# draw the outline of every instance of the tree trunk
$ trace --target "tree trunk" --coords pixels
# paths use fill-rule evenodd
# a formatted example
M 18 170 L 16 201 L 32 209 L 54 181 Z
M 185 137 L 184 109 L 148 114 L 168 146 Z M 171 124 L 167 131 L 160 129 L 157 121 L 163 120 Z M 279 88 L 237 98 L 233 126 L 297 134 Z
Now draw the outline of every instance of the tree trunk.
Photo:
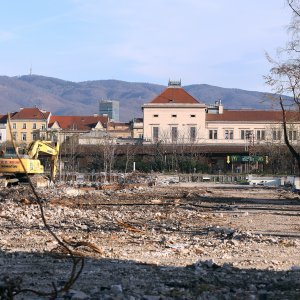
M 284 138 L 285 143 L 293 157 L 294 157 L 297 163 L 298 168 L 297 172 L 299 177 L 300 175 L 300 156 L 299 154 L 291 144 L 288 138 L 287 128 L 286 119 L 286 112 L 283 103 L 282 97 L 280 97 L 280 104 L 282 111 L 283 120 Z

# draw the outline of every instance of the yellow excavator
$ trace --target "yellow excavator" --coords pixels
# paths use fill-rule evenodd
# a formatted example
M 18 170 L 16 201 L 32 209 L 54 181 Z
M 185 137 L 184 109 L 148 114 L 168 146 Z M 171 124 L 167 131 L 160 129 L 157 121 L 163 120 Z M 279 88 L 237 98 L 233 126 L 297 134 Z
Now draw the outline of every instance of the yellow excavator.
M 22 150 L 19 148 L 16 149 L 18 153 L 17 155 L 13 148 L 6 151 L 0 154 L 0 173 L 2 173 L 2 177 L 0 180 L 4 186 L 13 184 L 17 184 L 21 178 L 26 178 L 26 172 L 28 175 L 45 174 L 44 167 L 39 158 L 40 154 L 46 155 L 51 157 L 51 163 L 50 180 L 54 181 L 57 170 L 58 157 L 59 151 L 59 144 L 57 143 L 54 144 L 50 141 L 38 140 L 30 143 L 28 147 Z

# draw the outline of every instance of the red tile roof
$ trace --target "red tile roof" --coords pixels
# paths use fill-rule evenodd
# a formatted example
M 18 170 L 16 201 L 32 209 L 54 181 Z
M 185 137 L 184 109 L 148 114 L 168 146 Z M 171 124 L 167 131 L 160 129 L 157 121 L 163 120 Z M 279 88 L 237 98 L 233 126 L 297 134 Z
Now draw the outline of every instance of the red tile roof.
M 21 108 L 20 111 L 13 114 L 12 113 L 11 119 L 15 120 L 22 119 L 29 119 L 40 120 L 44 120 L 48 118 L 50 114 L 50 112 L 45 111 L 35 107 L 36 108 Z
M 53 127 L 52 126 L 56 121 L 60 127 L 60 128 L 64 129 L 81 130 L 90 130 L 96 126 L 99 121 L 101 123 L 103 127 L 106 127 L 107 122 L 109 117 L 105 116 L 51 116 L 49 124 L 49 127 Z
M 282 111 L 273 111 L 251 110 L 224 110 L 223 114 L 206 114 L 206 121 L 231 121 L 236 122 L 234 121 L 246 122 L 271 121 L 278 122 L 282 121 Z M 295 111 L 287 112 L 287 120 L 294 121 L 300 121 L 300 113 Z
M 167 103 L 190 104 L 198 104 L 199 102 L 193 97 L 189 94 L 181 87 L 168 87 L 159 95 L 150 102 L 151 103 L 162 103 L 160 104 Z
M 7 123 L 8 114 L 7 116 L 7 114 L 5 115 L 0 115 L 0 123 Z

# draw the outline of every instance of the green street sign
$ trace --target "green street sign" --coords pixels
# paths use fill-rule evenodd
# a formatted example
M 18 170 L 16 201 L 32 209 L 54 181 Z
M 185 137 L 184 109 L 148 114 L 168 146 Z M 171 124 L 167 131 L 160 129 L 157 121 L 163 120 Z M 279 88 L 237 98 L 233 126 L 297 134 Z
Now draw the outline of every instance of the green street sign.
M 236 155 L 232 155 L 231 157 L 231 161 L 234 162 L 264 162 L 264 157 L 262 156 L 246 156 Z

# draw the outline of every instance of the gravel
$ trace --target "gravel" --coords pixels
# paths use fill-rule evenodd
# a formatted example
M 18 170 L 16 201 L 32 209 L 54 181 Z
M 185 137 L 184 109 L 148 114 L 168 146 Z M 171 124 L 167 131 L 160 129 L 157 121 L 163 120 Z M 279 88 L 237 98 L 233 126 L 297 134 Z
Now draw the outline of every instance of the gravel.
M 68 242 L 77 255 L 86 258 L 82 274 L 69 291 L 56 294 L 56 299 L 232 299 L 300 299 L 300 293 L 300 227 L 299 223 L 300 209 L 299 195 L 283 189 L 241 186 L 207 186 L 200 184 L 183 188 L 176 184 L 149 187 L 137 184 L 126 188 L 117 186 L 104 190 L 92 188 L 79 188 L 63 185 L 37 190 L 43 202 L 44 213 L 48 223 L 57 236 Z M 72 261 L 45 228 L 41 218 L 40 209 L 28 186 L 0 189 L 0 295 L 19 289 L 31 289 L 45 292 L 64 285 L 71 271 Z M 30 292 L 21 292 L 14 299 L 50 299 Z

